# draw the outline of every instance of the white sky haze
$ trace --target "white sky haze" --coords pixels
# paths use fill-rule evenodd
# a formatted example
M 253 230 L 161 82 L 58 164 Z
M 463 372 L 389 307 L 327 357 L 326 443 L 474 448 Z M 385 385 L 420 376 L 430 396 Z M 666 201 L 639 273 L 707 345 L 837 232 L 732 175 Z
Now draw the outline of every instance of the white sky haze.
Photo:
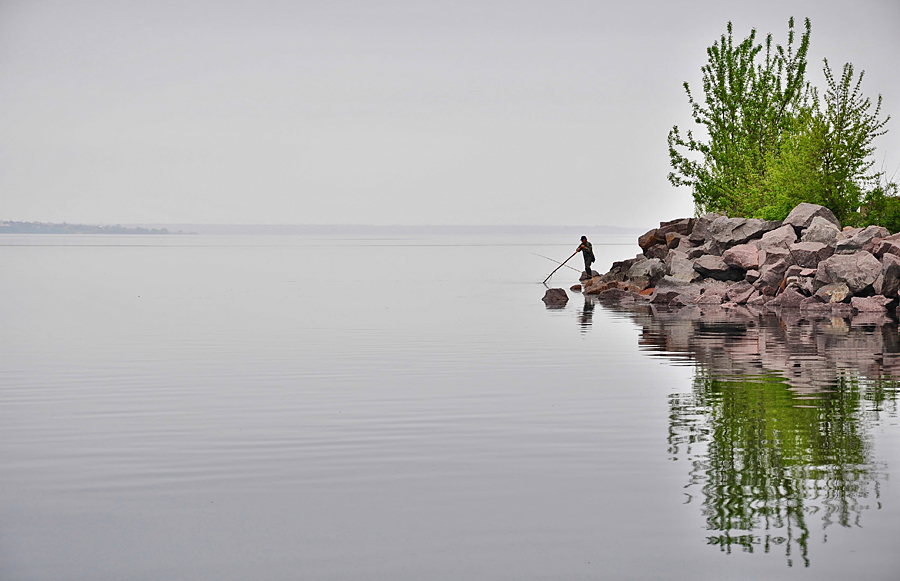
M 691 116 L 680 82 L 688 79 L 697 89 L 706 49 L 732 20 L 741 39 L 754 27 L 784 43 L 788 17 L 812 19 L 811 80 L 820 86 L 823 55 L 838 69 L 845 60 L 866 71 L 863 89 L 868 96 L 884 95 L 884 111 L 895 115 L 878 145 L 879 161 L 892 174 L 900 165 L 900 4 L 897 0 L 847 2 L 797 1 L 727 2 L 476 1 L 180 2 L 0 0 L 0 219 L 84 223 L 409 224 L 602 224 L 640 227 L 693 213 L 689 190 L 669 186 L 666 135 L 673 124 L 688 127 Z

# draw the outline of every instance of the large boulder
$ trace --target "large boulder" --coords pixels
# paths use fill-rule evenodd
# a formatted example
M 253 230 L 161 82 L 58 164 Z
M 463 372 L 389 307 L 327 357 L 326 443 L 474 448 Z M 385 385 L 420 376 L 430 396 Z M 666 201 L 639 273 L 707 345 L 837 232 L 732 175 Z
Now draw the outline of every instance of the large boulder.
M 857 295 L 873 284 L 882 272 L 882 264 L 871 253 L 860 251 L 853 254 L 837 254 L 820 262 L 818 266 L 815 282 L 817 289 L 829 284 L 837 282 L 842 282 L 846 283 L 851 293 Z
M 794 264 L 806 268 L 816 268 L 819 262 L 831 256 L 834 252 L 834 248 L 820 242 L 798 242 L 790 245 L 788 249 Z
M 838 237 L 840 230 L 837 225 L 820 216 L 815 216 L 810 225 L 803 233 L 800 241 L 807 242 L 820 242 L 826 244 L 832 244 Z
M 730 280 L 735 281 L 743 279 L 745 274 L 743 270 L 727 265 L 721 257 L 712 255 L 705 255 L 695 260 L 693 265 L 694 269 L 704 277 L 712 278 L 716 280 L 725 281 Z
M 900 258 L 892 254 L 885 254 L 882 259 L 882 278 L 880 294 L 892 298 L 897 298 L 900 291 Z
M 888 230 L 880 226 L 873 225 L 854 232 L 851 236 L 838 240 L 835 245 L 835 254 L 852 254 L 863 248 L 866 244 L 871 242 L 877 238 L 887 238 L 890 234 Z
M 761 274 L 774 265 L 779 264 L 783 266 L 778 272 L 784 272 L 788 266 L 792 264 L 792 258 L 788 248 L 774 247 L 759 252 L 759 270 Z
M 694 268 L 694 262 L 687 258 L 685 254 L 675 251 L 671 251 L 666 259 L 666 271 L 667 275 L 676 280 L 688 283 L 695 281 L 701 276 Z
M 713 240 L 727 247 L 745 243 L 752 239 L 761 238 L 765 233 L 777 228 L 781 225 L 779 222 L 765 221 L 757 219 L 737 218 L 729 218 L 724 216 L 715 219 L 708 227 L 707 240 Z
M 546 291 L 542 301 L 548 306 L 563 306 L 567 304 L 568 298 L 566 291 L 561 288 L 551 288 Z
M 758 244 L 758 249 L 763 250 L 775 247 L 787 248 L 791 244 L 796 242 L 797 236 L 792 226 L 788 225 L 784 225 L 764 234 Z
M 708 255 L 721 256 L 728 247 L 728 244 L 714 239 L 708 239 L 700 248 L 702 252 L 700 255 Z
M 638 237 L 638 244 L 642 251 L 645 251 L 652 246 L 658 243 L 655 237 L 657 230 L 652 228 L 651 230 L 642 235 Z
M 790 225 L 799 233 L 810 226 L 814 218 L 821 217 L 840 228 L 840 224 L 832 211 L 820 205 L 805 203 L 800 203 L 792 210 L 786 218 L 783 223 Z
M 741 244 L 728 249 L 722 255 L 723 261 L 729 266 L 746 270 L 755 269 L 759 267 L 759 254 L 757 246 L 751 242 L 747 244 Z
M 696 219 L 691 233 L 689 239 L 692 243 L 701 244 L 707 239 L 709 226 L 717 219 L 724 216 L 716 213 L 709 213 Z
M 648 285 L 653 285 L 666 274 L 666 267 L 662 260 L 656 258 L 652 258 L 643 261 L 637 262 L 629 269 L 627 279 L 635 281 L 641 281 L 646 280 Z
M 655 238 L 662 243 L 666 243 L 667 235 L 671 233 L 678 234 L 684 236 L 690 236 L 693 230 L 695 222 L 695 218 L 683 218 L 665 222 L 661 222 L 659 227 L 656 231 Z

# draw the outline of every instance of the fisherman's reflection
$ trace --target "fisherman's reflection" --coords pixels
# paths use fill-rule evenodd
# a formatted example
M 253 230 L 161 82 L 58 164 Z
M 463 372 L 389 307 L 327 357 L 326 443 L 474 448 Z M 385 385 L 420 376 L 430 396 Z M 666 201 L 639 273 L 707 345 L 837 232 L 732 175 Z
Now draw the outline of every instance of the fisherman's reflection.
M 584 305 L 579 314 L 579 320 L 582 331 L 586 331 L 591 327 L 594 308 L 595 306 L 593 298 L 584 295 Z

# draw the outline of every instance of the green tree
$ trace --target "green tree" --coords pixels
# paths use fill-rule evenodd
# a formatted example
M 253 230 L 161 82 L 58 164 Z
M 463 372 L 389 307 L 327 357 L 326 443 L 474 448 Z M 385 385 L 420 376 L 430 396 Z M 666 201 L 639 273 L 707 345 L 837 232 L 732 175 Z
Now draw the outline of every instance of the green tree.
M 756 29 L 740 43 L 734 43 L 732 24 L 728 22 L 727 33 L 706 50 L 710 61 L 702 68 L 703 102 L 696 100 L 687 81 L 683 85 L 690 103 L 694 122 L 703 126 L 708 140 L 696 137 L 689 129 L 684 136 L 676 125 L 670 132 L 668 138 L 670 160 L 673 170 L 668 177 L 673 186 L 691 186 L 697 211 L 718 211 L 733 215 L 746 215 L 767 204 L 760 196 L 766 192 L 764 186 L 770 157 L 780 150 L 783 136 L 795 123 L 795 119 L 806 103 L 808 88 L 805 76 L 811 26 L 808 18 L 796 51 L 794 21 L 792 17 L 788 23 L 788 41 L 786 46 L 773 45 L 772 34 L 767 35 L 764 44 L 756 42 Z
M 684 83 L 695 123 L 703 125 L 709 140 L 703 142 L 688 131 L 684 138 L 676 125 L 669 133 L 668 142 L 672 171 L 668 178 L 673 185 L 691 187 L 697 212 L 717 211 L 733 216 L 783 219 L 798 202 L 817 203 L 830 208 L 844 225 L 864 225 L 890 219 L 893 231 L 900 228 L 900 200 L 895 183 L 885 181 L 882 172 L 872 172 L 875 137 L 883 135 L 890 116 L 880 119 L 882 99 L 879 95 L 875 104 L 860 92 L 864 71 L 856 77 L 852 63 L 844 64 L 840 78 L 835 77 L 826 58 L 824 65 L 826 87 L 823 96 L 804 79 L 811 27 L 808 18 L 796 52 L 793 48 L 795 36 L 793 19 L 789 21 L 788 46 L 772 46 L 771 33 L 762 45 L 755 42 L 755 29 L 742 43 L 734 45 L 731 22 L 723 36 L 708 49 L 709 61 L 703 68 L 704 103 L 695 101 L 688 83 Z

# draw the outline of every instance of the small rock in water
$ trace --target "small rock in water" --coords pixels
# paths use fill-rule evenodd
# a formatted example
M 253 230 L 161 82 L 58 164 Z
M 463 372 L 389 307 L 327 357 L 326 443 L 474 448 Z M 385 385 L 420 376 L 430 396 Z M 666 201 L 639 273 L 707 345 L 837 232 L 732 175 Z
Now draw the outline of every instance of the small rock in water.
M 580 292 L 582 289 L 582 285 L 580 284 L 575 284 L 570 287 L 570 290 L 576 292 Z
M 549 306 L 558 306 L 567 304 L 568 298 L 566 291 L 561 288 L 553 288 L 547 290 L 542 300 Z

